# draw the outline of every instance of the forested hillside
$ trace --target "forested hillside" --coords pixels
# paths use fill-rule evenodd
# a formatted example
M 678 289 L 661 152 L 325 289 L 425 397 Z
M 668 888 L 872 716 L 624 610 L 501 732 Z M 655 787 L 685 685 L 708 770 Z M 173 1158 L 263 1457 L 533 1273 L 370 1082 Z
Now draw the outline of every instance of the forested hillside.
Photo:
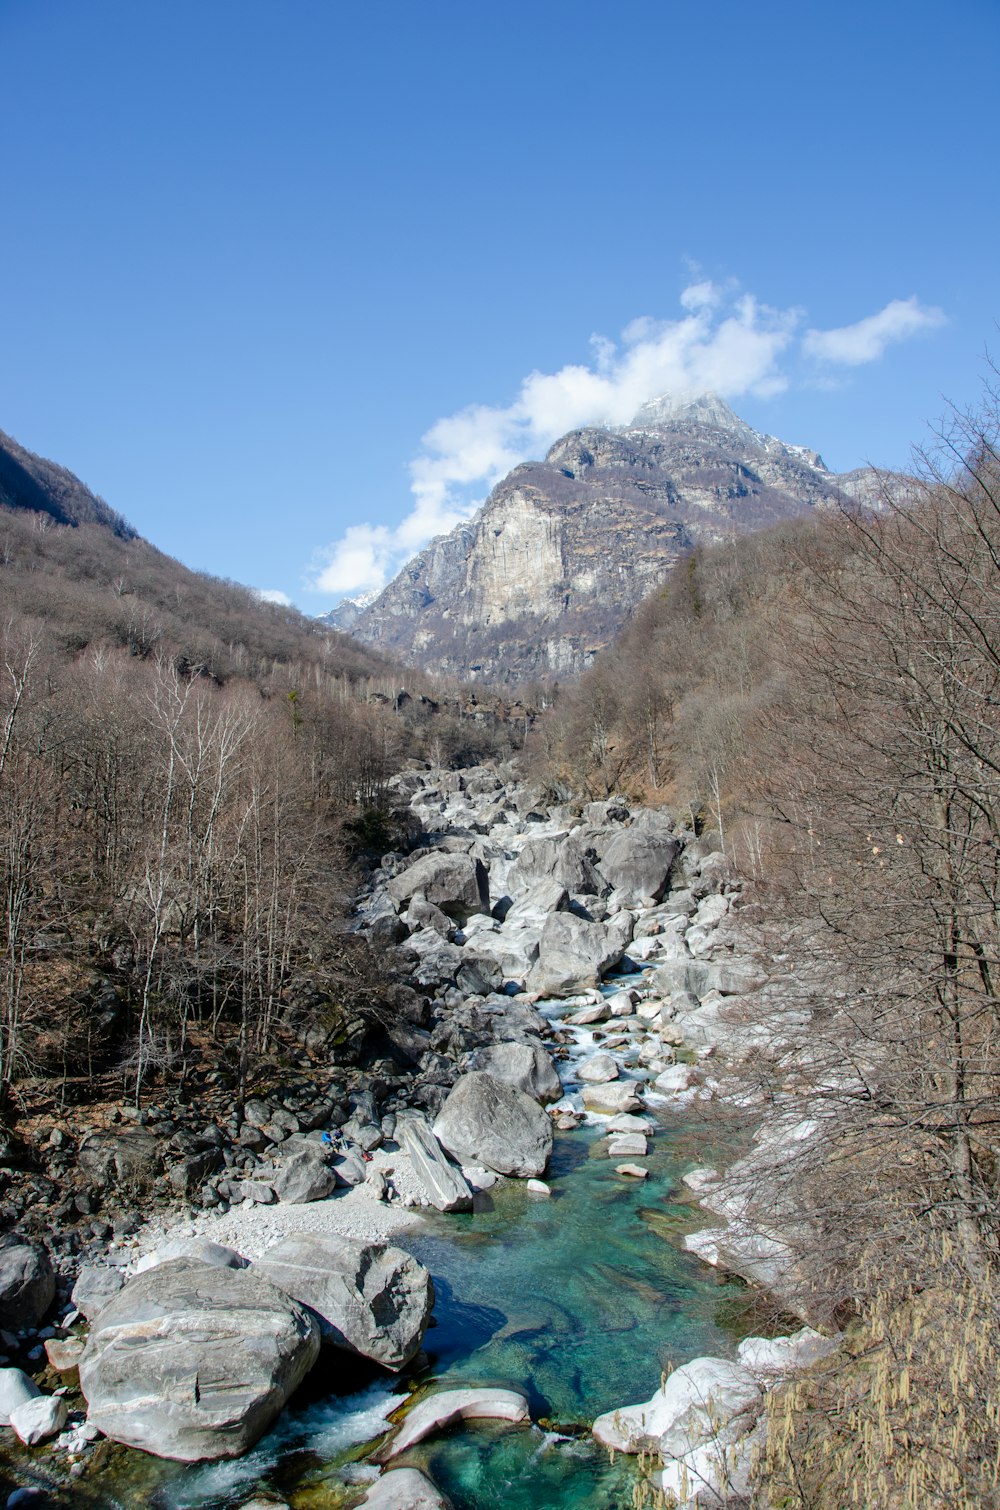
M 138 1096 L 142 1088 L 221 1055 L 238 1091 L 254 1064 L 313 1017 L 331 1033 L 382 989 L 376 964 L 338 925 L 353 886 L 352 856 L 392 835 L 385 783 L 403 760 L 426 753 L 460 762 L 509 749 L 511 733 L 523 737 L 524 710 L 465 700 L 289 609 L 261 602 L 250 589 L 191 572 L 141 539 L 111 510 L 63 507 L 66 500 L 92 497 L 72 475 L 40 462 L 56 478 L 56 498 L 25 493 L 0 509 L 0 865 L 0 1102 L 14 1119 L 40 1097 Z M 41 471 L 32 484 L 44 493 L 49 473 Z
M 639 789 L 682 806 L 717 831 L 731 861 L 756 879 L 761 959 L 793 959 L 811 1017 L 808 1051 L 767 1070 L 766 1086 L 797 1103 L 803 1126 L 821 1133 L 785 1154 L 765 1189 L 769 1214 L 798 1235 L 819 1304 L 850 1325 L 847 1342 L 832 1364 L 792 1391 L 772 1411 L 767 1480 L 773 1503 L 836 1510 L 848 1502 L 911 1507 L 997 1504 L 1000 1170 L 1000 416 L 995 405 L 959 421 L 925 458 L 923 495 L 906 509 L 890 506 L 877 517 L 845 511 L 692 554 L 643 607 L 627 634 L 572 694 L 564 698 L 535 755 L 556 785 L 570 782 L 578 769 L 589 792 Z M 746 1192 L 750 1210 L 765 1203 L 764 1191 Z

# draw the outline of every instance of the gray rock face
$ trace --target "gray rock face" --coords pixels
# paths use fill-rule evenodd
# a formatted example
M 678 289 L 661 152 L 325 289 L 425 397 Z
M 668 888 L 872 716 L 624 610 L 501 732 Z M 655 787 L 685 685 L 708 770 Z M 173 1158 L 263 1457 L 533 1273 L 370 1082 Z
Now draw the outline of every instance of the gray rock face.
M 447 916 L 463 921 L 470 915 L 489 911 L 485 868 L 468 854 L 436 854 L 422 856 L 389 882 L 388 891 L 398 904 L 408 904 L 418 893 Z
M 413 932 L 406 941 L 406 948 L 412 950 L 418 959 L 412 974 L 412 981 L 418 986 L 432 987 L 454 979 L 463 961 L 463 954 L 461 949 L 442 937 L 434 929 L 422 928 Z
M 401 1468 L 388 1471 L 376 1483 L 361 1502 L 358 1510 L 451 1510 L 451 1501 L 441 1494 L 427 1477 L 416 1468 Z
M 543 1104 L 559 1100 L 563 1093 L 563 1088 L 551 1056 L 541 1045 L 516 1042 L 508 1042 L 488 1046 L 475 1052 L 470 1063 L 470 1067 L 487 1073 Z
M 434 1133 L 448 1151 L 465 1163 L 482 1164 L 498 1173 L 527 1177 L 543 1174 L 551 1153 L 553 1137 L 551 1124 L 547 1115 L 533 1099 L 487 1073 L 475 1071 L 461 1077 L 447 1098 L 434 1125 Z
M 87 1265 L 82 1268 L 72 1291 L 71 1300 L 76 1309 L 88 1320 L 92 1320 L 97 1314 L 122 1288 L 124 1278 L 118 1270 L 98 1265 Z
M 603 923 L 589 922 L 570 913 L 562 912 L 551 915 L 545 924 L 541 935 L 538 960 L 529 974 L 526 988 L 545 997 L 573 994 L 597 985 L 605 973 L 620 961 L 625 951 L 626 942 L 618 928 L 610 928 Z
M 0 1239 L 0 1327 L 13 1330 L 36 1325 L 44 1316 L 55 1296 L 55 1280 L 51 1264 L 45 1249 L 15 1234 Z
M 284 1162 L 271 1183 L 278 1200 L 284 1203 L 306 1203 L 323 1199 L 330 1194 L 337 1184 L 337 1177 L 334 1171 L 325 1161 L 321 1153 L 301 1148 Z
M 418 1352 L 433 1308 L 434 1294 L 431 1276 L 422 1264 L 397 1247 L 345 1238 L 299 1233 L 290 1235 L 268 1250 L 252 1268 L 316 1314 L 323 1341 L 370 1359 L 393 1371 L 401 1368 Z
M 690 546 L 769 526 L 780 519 L 805 515 L 858 483 L 830 475 L 820 460 L 753 430 L 718 399 L 703 397 L 683 407 L 645 406 L 630 426 L 618 431 L 593 427 L 572 431 L 555 443 L 544 460 L 518 466 L 495 488 L 478 514 L 423 550 L 353 622 L 352 633 L 437 673 L 507 682 L 578 674 L 617 633 L 637 604 Z
M 465 1388 L 439 1392 L 423 1400 L 409 1412 L 395 1436 L 374 1455 L 377 1462 L 388 1462 L 433 1433 L 459 1420 L 490 1419 L 508 1420 L 515 1425 L 530 1421 L 530 1414 L 526 1398 L 517 1391 L 495 1388 Z
M 235 1271 L 179 1258 L 132 1278 L 97 1316 L 80 1365 L 81 1388 L 88 1403 L 88 1421 L 113 1440 L 182 1462 L 234 1457 L 249 1449 L 270 1424 L 319 1356 L 319 1326 L 307 1310 L 252 1269 Z
M 624 905 L 633 906 L 652 901 L 659 902 L 666 890 L 671 869 L 681 848 L 679 841 L 664 835 L 631 828 L 618 831 L 603 848 L 600 861 L 600 872 L 613 887 Z
M 448 1160 L 430 1127 L 420 1117 L 406 1116 L 398 1119 L 396 1134 L 409 1157 L 413 1168 L 430 1202 L 439 1210 L 446 1212 L 471 1209 L 473 1198 L 472 1192 L 460 1170 Z
M 542 836 L 525 842 L 509 874 L 508 883 L 514 896 L 523 891 L 539 899 L 545 889 L 551 898 L 556 888 L 579 895 L 598 893 L 600 881 L 582 843 L 571 835 L 559 838 Z

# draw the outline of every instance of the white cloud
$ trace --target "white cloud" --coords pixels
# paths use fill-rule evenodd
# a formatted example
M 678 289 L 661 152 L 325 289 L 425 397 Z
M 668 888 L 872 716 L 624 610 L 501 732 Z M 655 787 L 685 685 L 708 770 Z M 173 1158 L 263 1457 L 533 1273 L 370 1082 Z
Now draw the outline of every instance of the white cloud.
M 799 350 L 809 358 L 849 365 L 877 359 L 888 344 L 944 322 L 942 311 L 922 308 L 915 298 L 894 301 L 877 314 L 837 331 L 810 330 L 798 337 L 805 313 L 797 308 L 775 309 L 740 291 L 736 285 L 698 278 L 679 295 L 683 316 L 667 321 L 644 316 L 629 322 L 617 342 L 597 333 L 591 337 L 591 362 L 566 365 L 554 373 L 530 372 L 510 405 L 473 405 L 437 421 L 422 438 L 420 452 L 410 465 L 413 508 L 397 526 L 356 524 L 316 556 L 307 587 L 313 591 L 339 596 L 377 591 L 420 548 L 474 513 L 489 490 L 519 462 L 542 456 L 556 439 L 572 429 L 591 424 L 626 425 L 645 401 L 661 395 L 692 396 L 711 390 L 728 399 L 774 396 L 790 384 L 781 362 Z
M 256 596 L 265 602 L 276 604 L 281 606 L 290 607 L 292 604 L 290 597 L 282 591 L 277 589 L 255 589 Z
M 905 300 L 893 300 L 880 311 L 851 325 L 824 331 L 813 329 L 806 330 L 802 343 L 803 355 L 825 362 L 854 366 L 881 359 L 888 345 L 946 323 L 944 312 L 938 308 L 922 306 L 914 295 Z

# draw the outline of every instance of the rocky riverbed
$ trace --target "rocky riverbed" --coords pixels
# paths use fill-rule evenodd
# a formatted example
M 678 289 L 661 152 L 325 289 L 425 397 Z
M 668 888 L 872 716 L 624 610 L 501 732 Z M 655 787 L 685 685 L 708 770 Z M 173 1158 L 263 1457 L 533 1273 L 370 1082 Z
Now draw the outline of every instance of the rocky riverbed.
M 40 1245 L 23 1241 L 0 1249 L 0 1302 L 6 1322 L 8 1417 L 23 1442 L 50 1442 L 83 1483 L 101 1435 L 174 1459 L 228 1458 L 251 1447 L 320 1357 L 347 1351 L 404 1374 L 420 1349 L 433 1304 L 425 1271 L 405 1250 L 423 1227 L 421 1211 L 468 1212 L 502 1179 L 525 1181 L 535 1200 L 548 1200 L 553 1130 L 598 1125 L 614 1177 L 625 1186 L 645 1180 L 657 1114 L 709 1099 L 736 1107 L 759 1132 L 750 1152 L 725 1174 L 706 1166 L 689 1172 L 688 1185 L 717 1223 L 687 1240 L 698 1255 L 776 1293 L 783 1308 L 812 1320 L 791 1234 L 758 1224 L 760 1186 L 784 1149 L 808 1140 L 810 1129 L 759 1097 L 745 1064 L 800 1043 L 809 1023 L 784 989 L 780 963 L 759 964 L 743 925 L 744 894 L 724 857 L 662 812 L 631 811 L 620 800 L 554 808 L 487 767 L 468 772 L 406 772 L 395 784 L 407 812 L 408 849 L 386 855 L 358 903 L 355 921 L 404 981 L 384 1019 L 380 1056 L 322 1086 L 300 1085 L 245 1102 L 241 1112 L 190 1133 L 160 1114 L 85 1137 L 78 1158 L 122 1166 L 174 1144 L 164 1176 L 184 1205 L 175 1217 L 91 1234 L 85 1258 L 62 1250 L 62 1296 Z M 826 1343 L 810 1330 L 775 1351 L 758 1339 L 742 1359 L 691 1359 L 642 1407 L 624 1400 L 593 1427 L 598 1440 L 626 1452 L 653 1450 L 666 1460 L 663 1485 L 692 1503 L 716 1503 L 744 1477 L 767 1383 L 814 1357 Z M 393 1466 L 362 1504 L 443 1504 L 427 1481 L 400 1480 Z M 89 1410 L 70 1417 L 51 1384 L 78 1368 Z M 123 1347 L 135 1361 L 131 1374 L 118 1367 Z M 32 1395 L 34 1373 L 49 1387 Z

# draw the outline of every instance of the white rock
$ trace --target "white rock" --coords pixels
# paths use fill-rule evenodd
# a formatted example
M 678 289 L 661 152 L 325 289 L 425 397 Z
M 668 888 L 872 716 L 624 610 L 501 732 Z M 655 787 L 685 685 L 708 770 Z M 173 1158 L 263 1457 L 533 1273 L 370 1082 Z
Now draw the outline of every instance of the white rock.
M 833 1353 L 839 1345 L 839 1339 L 826 1337 L 808 1326 L 791 1335 L 769 1339 L 754 1337 L 744 1339 L 736 1350 L 739 1361 L 759 1379 L 766 1382 L 808 1367 Z
M 616 1166 L 616 1173 L 623 1176 L 641 1179 L 646 1179 L 649 1174 L 648 1170 L 639 1166 L 626 1163 L 624 1163 Z
M 696 1083 L 698 1077 L 696 1068 L 690 1064 L 678 1063 L 670 1066 L 655 1078 L 654 1085 L 656 1090 L 663 1094 L 671 1095 L 688 1090 Z
M 20 1406 L 38 1397 L 41 1393 L 34 1381 L 20 1369 L 11 1367 L 0 1369 L 0 1425 L 5 1426 L 10 1425 L 12 1412 Z
M 747 1430 L 762 1401 L 762 1389 L 748 1368 L 716 1357 L 697 1358 L 674 1372 L 650 1401 L 603 1414 L 594 1422 L 593 1434 L 602 1444 L 629 1453 L 651 1450 L 677 1458 L 709 1441 L 738 1417 L 747 1417 Z
M 640 1133 L 647 1136 L 652 1136 L 655 1129 L 654 1124 L 649 1118 L 627 1113 L 623 1113 L 612 1118 L 607 1125 L 607 1133 Z
M 530 1194 L 542 1196 L 546 1197 L 551 1196 L 551 1189 L 547 1183 L 538 1179 L 533 1178 L 528 1180 L 526 1186 L 527 1190 Z
M 387 1471 L 369 1491 L 359 1506 L 359 1510 L 451 1510 L 451 1504 L 419 1469 L 412 1468 L 401 1468 Z
M 587 1111 L 615 1115 L 620 1113 L 641 1111 L 643 1105 L 636 1082 L 619 1080 L 599 1085 L 585 1085 L 582 1090 L 582 1100 Z
M 439 1392 L 423 1400 L 409 1412 L 393 1439 L 375 1454 L 375 1461 L 384 1463 L 399 1455 L 434 1432 L 458 1420 L 499 1419 L 518 1424 L 531 1421 L 527 1400 L 520 1392 L 496 1388 L 463 1388 Z
M 619 1066 L 613 1057 L 607 1053 L 598 1053 L 585 1061 L 578 1067 L 577 1075 L 580 1080 L 594 1084 L 603 1084 L 619 1079 Z
M 626 1133 L 613 1136 L 608 1140 L 608 1157 L 645 1157 L 648 1152 L 647 1140 L 644 1135 L 636 1133 Z
M 10 1413 L 10 1423 L 19 1439 L 26 1445 L 31 1446 L 57 1435 L 67 1423 L 68 1411 L 63 1397 L 39 1395 L 16 1406 Z

